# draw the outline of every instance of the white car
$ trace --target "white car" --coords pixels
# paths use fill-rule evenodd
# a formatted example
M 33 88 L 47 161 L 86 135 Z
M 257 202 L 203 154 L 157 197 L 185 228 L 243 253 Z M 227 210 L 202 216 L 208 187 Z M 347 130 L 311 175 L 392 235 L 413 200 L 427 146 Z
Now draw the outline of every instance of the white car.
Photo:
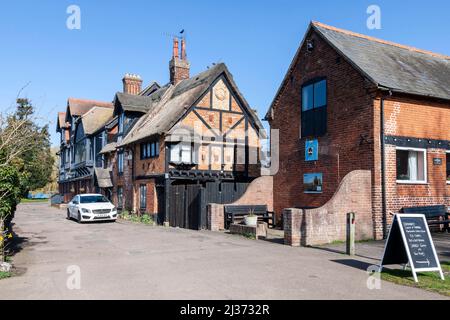
M 67 219 L 76 219 L 79 223 L 83 222 L 92 221 L 115 221 L 117 218 L 117 209 L 107 198 L 100 194 L 79 194 L 74 197 L 71 202 L 69 202 L 67 210 Z

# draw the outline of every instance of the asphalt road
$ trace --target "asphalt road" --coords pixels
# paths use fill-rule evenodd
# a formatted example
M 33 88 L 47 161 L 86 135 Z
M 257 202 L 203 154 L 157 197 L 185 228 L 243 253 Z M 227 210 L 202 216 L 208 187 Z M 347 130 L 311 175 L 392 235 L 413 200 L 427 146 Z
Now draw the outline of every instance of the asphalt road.
M 15 231 L 20 238 L 22 248 L 15 256 L 13 260 L 18 272 L 17 276 L 0 281 L 1 299 L 445 299 L 443 296 L 413 288 L 382 282 L 381 289 L 369 290 L 366 285 L 368 277 L 366 270 L 373 261 L 358 257 L 353 259 L 341 254 L 327 250 L 307 248 L 294 248 L 265 241 L 257 241 L 221 233 L 148 226 L 124 222 L 92 224 L 80 224 L 66 220 L 64 211 L 52 208 L 45 204 L 24 204 L 19 206 L 15 221 Z

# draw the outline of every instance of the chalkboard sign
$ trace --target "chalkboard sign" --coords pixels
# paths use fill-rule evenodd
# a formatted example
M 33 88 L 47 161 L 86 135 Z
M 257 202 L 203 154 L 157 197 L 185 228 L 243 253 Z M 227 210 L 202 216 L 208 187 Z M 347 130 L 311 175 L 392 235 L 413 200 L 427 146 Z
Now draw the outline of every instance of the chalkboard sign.
M 428 227 L 424 214 L 396 214 L 393 221 L 386 244 L 381 264 L 381 269 L 384 265 L 395 264 L 404 264 L 409 263 L 412 270 L 415 281 L 418 282 L 416 272 L 423 271 L 439 271 L 442 279 L 444 278 L 431 236 Z

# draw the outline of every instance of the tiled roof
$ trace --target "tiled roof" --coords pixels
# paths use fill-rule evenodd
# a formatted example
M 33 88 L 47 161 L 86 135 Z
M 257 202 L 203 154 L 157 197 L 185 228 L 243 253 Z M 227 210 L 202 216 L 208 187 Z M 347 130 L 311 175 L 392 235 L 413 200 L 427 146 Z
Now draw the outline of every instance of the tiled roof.
M 147 113 L 143 116 L 140 119 L 118 146 L 127 145 L 157 134 L 167 133 L 178 121 L 184 114 L 220 75 L 224 74 L 236 94 L 243 103 L 245 108 L 252 118 L 258 128 L 264 129 L 254 110 L 251 109 L 241 93 L 239 91 L 234 81 L 225 64 L 220 63 L 197 75 L 182 81 L 175 85 L 168 84 L 155 92 L 148 97 L 140 97 L 138 101 L 146 101 L 148 108 Z
M 96 106 L 92 108 L 81 117 L 82 125 L 83 125 L 84 133 L 87 135 L 93 134 L 106 125 L 112 118 L 113 114 L 113 108 L 108 108 Z
M 312 30 L 316 31 L 319 35 L 357 70 L 377 87 L 391 90 L 393 92 L 397 92 L 441 99 L 450 100 L 450 57 L 445 55 L 435 53 L 375 38 L 330 26 L 317 22 L 311 22 L 307 31 L 306 36 Z M 281 85 L 276 94 L 267 114 L 266 119 L 270 118 L 270 112 L 287 81 L 299 57 L 300 51 L 306 39 L 304 38 L 289 68 Z
M 88 111 L 95 106 L 107 108 L 112 108 L 113 104 L 109 102 L 107 102 L 92 100 L 73 98 L 69 98 L 68 101 L 68 108 L 72 116 L 77 115 L 75 116 L 80 116 L 84 114 Z

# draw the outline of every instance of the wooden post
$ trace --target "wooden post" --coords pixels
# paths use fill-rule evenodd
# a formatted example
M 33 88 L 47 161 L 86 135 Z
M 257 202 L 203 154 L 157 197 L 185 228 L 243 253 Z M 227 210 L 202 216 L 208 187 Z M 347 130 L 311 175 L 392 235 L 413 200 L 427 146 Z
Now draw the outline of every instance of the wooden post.
M 347 226 L 346 247 L 346 254 L 351 255 L 351 256 L 355 255 L 355 213 L 351 212 L 352 213 L 347 213 Z

